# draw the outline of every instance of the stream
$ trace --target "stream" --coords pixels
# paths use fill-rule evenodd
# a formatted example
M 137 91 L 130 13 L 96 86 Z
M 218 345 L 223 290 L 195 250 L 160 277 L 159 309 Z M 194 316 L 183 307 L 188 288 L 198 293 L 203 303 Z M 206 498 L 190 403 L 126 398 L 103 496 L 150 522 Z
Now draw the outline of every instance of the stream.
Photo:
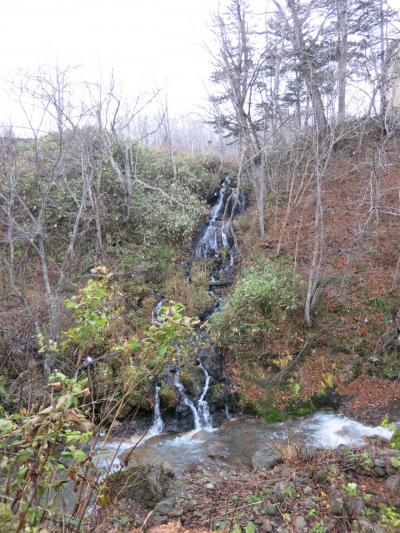
M 228 403 L 223 406 L 219 418 L 225 420 L 218 428 L 214 422 L 208 399 L 210 385 L 216 380 L 210 369 L 209 356 L 197 357 L 197 364 L 204 377 L 200 394 L 189 394 L 182 383 L 180 369 L 175 369 L 167 377 L 170 384 L 174 386 L 180 397 L 180 411 L 186 411 L 191 421 L 189 431 L 171 433 L 160 409 L 160 383 L 155 384 L 153 423 L 146 433 L 138 433 L 122 440 L 110 440 L 100 443 L 97 449 L 97 459 L 100 470 L 114 471 L 122 467 L 124 454 L 129 450 L 129 464 L 156 464 L 163 463 L 176 472 L 182 471 L 192 464 L 209 468 L 251 467 L 253 454 L 267 445 L 273 451 L 277 446 L 288 443 L 312 449 L 321 448 L 335 448 L 339 446 L 364 446 L 366 437 L 377 436 L 389 440 L 392 432 L 382 427 L 369 427 L 342 415 L 331 412 L 319 412 L 306 418 L 277 423 L 269 423 L 250 417 L 231 418 Z M 243 212 L 246 203 L 243 192 L 232 187 L 230 178 L 226 177 L 219 189 L 208 221 L 195 244 L 193 254 L 196 260 L 212 258 L 214 266 L 210 275 L 210 288 L 215 298 L 214 312 L 218 312 L 222 301 L 217 289 L 232 280 L 235 260 L 234 238 L 230 222 L 234 215 Z M 164 301 L 162 297 L 153 309 L 152 324 L 156 323 Z M 214 353 L 211 344 L 209 354 Z
M 325 448 L 335 448 L 342 446 L 362 447 L 366 443 L 365 438 L 376 436 L 386 440 L 391 438 L 391 431 L 380 426 L 369 427 L 345 416 L 331 412 L 319 412 L 309 417 L 277 423 L 270 423 L 250 417 L 241 417 L 224 422 L 220 427 L 212 430 L 198 429 L 179 435 L 166 433 L 151 437 L 130 452 L 129 461 L 144 464 L 155 464 L 166 463 L 174 472 L 180 472 L 193 464 L 206 468 L 216 466 L 220 469 L 235 467 L 251 468 L 252 457 L 258 450 L 267 446 L 273 452 L 278 446 L 289 443 L 299 447 L 310 449 Z M 135 435 L 124 441 L 109 441 L 99 456 L 99 468 L 107 468 L 112 462 L 112 470 L 120 468 L 124 453 L 134 447 L 142 435 Z

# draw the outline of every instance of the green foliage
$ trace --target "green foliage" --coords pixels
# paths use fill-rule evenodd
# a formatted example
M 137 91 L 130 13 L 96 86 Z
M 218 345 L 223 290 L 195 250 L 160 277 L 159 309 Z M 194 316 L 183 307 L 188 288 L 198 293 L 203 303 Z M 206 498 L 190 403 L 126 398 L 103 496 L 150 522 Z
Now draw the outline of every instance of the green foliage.
M 91 458 L 84 452 L 84 447 L 92 435 L 93 427 L 78 407 L 79 400 L 89 394 L 85 380 L 68 378 L 59 372 L 50 376 L 49 385 L 54 392 L 53 400 L 49 406 L 31 417 L 18 413 L 0 418 L 0 471 L 4 481 L 1 487 L 1 494 L 3 498 L 0 509 L 0 523 L 1 529 L 29 531 L 44 523 L 52 522 L 57 523 L 62 517 L 63 512 L 61 502 L 65 500 L 68 485 L 77 484 L 86 478 L 81 474 L 91 463 Z
M 106 267 L 100 267 L 92 272 L 102 274 L 98 279 L 90 279 L 85 287 L 79 291 L 79 294 L 70 298 L 65 301 L 65 307 L 74 311 L 75 325 L 66 332 L 67 342 L 72 342 L 79 346 L 81 350 L 85 351 L 103 345 L 107 334 L 107 329 L 110 323 L 110 317 L 108 312 L 110 309 L 111 293 L 108 282 L 107 271 Z
M 170 305 L 161 307 L 161 312 L 155 324 L 151 325 L 147 330 L 145 339 L 143 340 L 142 349 L 145 356 L 147 366 L 153 370 L 160 365 L 168 361 L 177 364 L 182 364 L 187 357 L 190 347 L 190 338 L 196 337 L 195 326 L 199 325 L 199 320 L 184 316 L 185 306 L 180 303 L 170 302 Z
M 394 449 L 400 450 L 400 432 L 397 428 L 397 425 L 393 423 L 390 423 L 389 418 L 387 415 L 383 418 L 381 425 L 386 428 L 387 428 L 392 432 L 392 436 L 390 442 L 390 446 Z
M 250 346 L 276 331 L 279 323 L 286 319 L 289 314 L 300 306 L 299 290 L 301 286 L 300 278 L 294 273 L 291 268 L 280 262 L 275 262 L 264 260 L 259 260 L 252 266 L 242 271 L 233 291 L 230 295 L 221 313 L 217 313 L 213 317 L 214 327 L 220 335 L 222 343 L 238 353 L 247 353 Z
M 390 506 L 382 506 L 380 509 L 379 518 L 380 516 L 380 521 L 386 526 L 392 529 L 393 528 L 398 528 L 400 525 L 400 514 Z
M 358 486 L 356 483 L 350 482 L 343 487 L 343 490 L 350 496 L 357 496 L 358 492 Z

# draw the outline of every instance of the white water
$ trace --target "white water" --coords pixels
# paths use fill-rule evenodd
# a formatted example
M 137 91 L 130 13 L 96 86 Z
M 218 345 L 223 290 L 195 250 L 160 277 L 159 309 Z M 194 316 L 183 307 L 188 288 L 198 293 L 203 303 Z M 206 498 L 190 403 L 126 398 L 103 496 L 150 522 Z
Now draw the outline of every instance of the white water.
M 165 301 L 162 297 L 157 303 L 153 309 L 151 319 L 152 324 L 156 324 L 158 320 L 159 314 L 160 316 L 161 309 Z
M 202 424 L 202 429 L 209 431 L 213 429 L 212 420 L 208 403 L 205 399 L 205 397 L 208 391 L 210 383 L 210 376 L 200 360 L 199 366 L 204 373 L 205 377 L 205 382 L 203 390 L 201 395 L 198 401 L 198 411 L 200 420 Z
M 226 177 L 221 187 L 216 204 L 212 207 L 210 220 L 203 235 L 197 245 L 194 253 L 196 258 L 205 258 L 207 255 L 218 252 L 219 248 L 217 221 L 221 214 L 224 208 L 225 196 L 228 184 L 230 183 L 230 178 Z M 221 239 L 223 240 L 225 235 L 226 242 L 227 244 L 227 238 L 223 228 L 222 227 Z
M 202 429 L 200 418 L 198 412 L 193 403 L 187 395 L 184 388 L 183 384 L 179 381 L 179 373 L 178 370 L 175 374 L 174 383 L 175 386 L 179 392 L 182 400 L 184 404 L 188 406 L 192 412 L 194 421 L 194 426 L 197 431 Z
M 330 413 L 318 413 L 306 421 L 301 431 L 308 430 L 312 436 L 312 441 L 314 446 L 324 448 L 336 448 L 342 445 L 355 446 L 364 446 L 366 437 L 378 436 L 389 441 L 392 435 L 390 430 L 381 426 L 367 426 L 341 415 Z
M 160 391 L 161 387 L 157 384 L 155 388 L 154 411 L 154 416 L 153 423 L 146 435 L 146 438 L 150 438 L 163 432 L 164 428 L 164 423 L 161 416 L 160 407 Z
M 321 412 L 304 419 L 290 420 L 280 423 L 268 423 L 249 417 L 239 417 L 226 422 L 221 426 L 211 431 L 196 429 L 179 435 L 164 433 L 146 441 L 142 439 L 132 454 L 133 458 L 143 464 L 153 464 L 164 460 L 177 470 L 183 470 L 192 464 L 215 466 L 216 456 L 219 467 L 229 468 L 233 465 L 251 465 L 251 459 L 255 452 L 265 447 L 267 442 L 271 445 L 290 442 L 308 449 L 327 448 L 333 449 L 343 445 L 355 447 L 361 447 L 366 444 L 366 437 L 377 436 L 387 440 L 391 439 L 391 431 L 380 426 L 370 427 L 339 414 L 327 412 Z M 109 453 L 114 461 L 113 466 L 117 468 L 121 464 L 115 458 L 115 453 L 118 446 L 120 452 L 134 446 L 140 436 L 135 435 L 134 440 L 129 439 L 122 442 L 106 442 L 103 454 Z M 108 466 L 103 457 L 102 466 Z

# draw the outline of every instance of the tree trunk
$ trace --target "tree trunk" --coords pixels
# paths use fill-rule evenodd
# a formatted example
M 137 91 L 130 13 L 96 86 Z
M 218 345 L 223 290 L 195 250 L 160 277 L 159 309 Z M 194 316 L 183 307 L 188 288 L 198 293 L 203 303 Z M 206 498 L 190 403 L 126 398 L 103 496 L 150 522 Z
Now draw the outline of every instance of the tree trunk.
M 346 111 L 346 95 L 347 73 L 348 51 L 348 11 L 347 0 L 337 0 L 338 35 L 339 60 L 338 69 L 338 118 L 339 122 L 344 122 Z

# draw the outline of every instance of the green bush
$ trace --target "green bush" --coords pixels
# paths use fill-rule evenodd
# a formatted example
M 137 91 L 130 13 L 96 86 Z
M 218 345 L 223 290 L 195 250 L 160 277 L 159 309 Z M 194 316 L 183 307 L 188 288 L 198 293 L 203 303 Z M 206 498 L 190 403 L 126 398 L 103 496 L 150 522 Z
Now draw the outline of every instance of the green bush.
M 281 262 L 268 261 L 263 259 L 258 261 L 253 265 L 242 272 L 221 313 L 213 315 L 212 321 L 222 344 L 237 353 L 248 352 L 249 347 L 276 331 L 280 323 L 286 319 L 288 315 L 299 307 L 301 302 L 300 291 L 302 284 L 301 279 L 294 273 L 290 267 Z

